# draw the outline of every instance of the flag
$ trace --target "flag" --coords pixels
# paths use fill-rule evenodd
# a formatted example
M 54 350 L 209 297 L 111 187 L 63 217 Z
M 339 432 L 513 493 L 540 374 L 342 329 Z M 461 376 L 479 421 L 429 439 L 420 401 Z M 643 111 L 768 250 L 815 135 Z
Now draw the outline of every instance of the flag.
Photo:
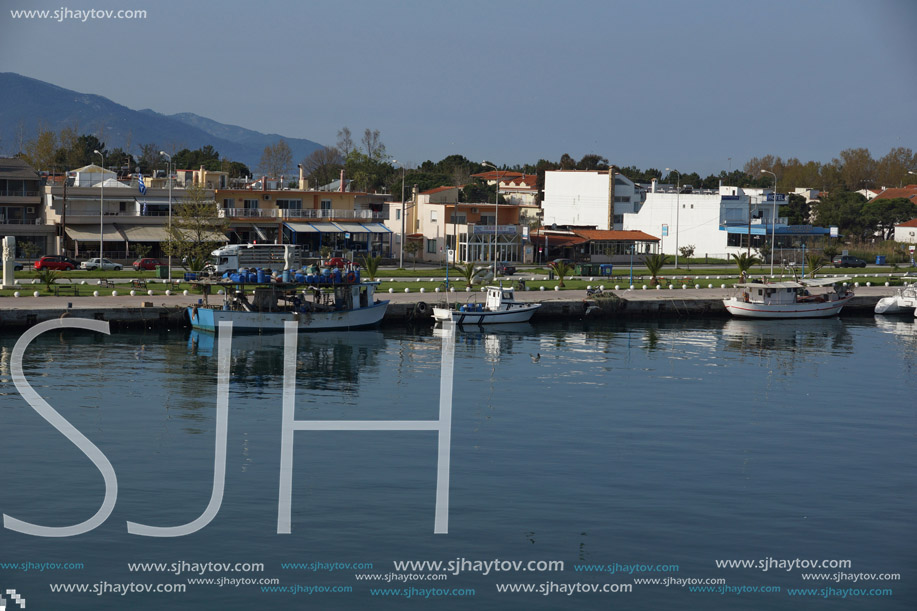
M 145 195 L 147 190 L 143 178 L 142 174 L 143 173 L 139 174 L 139 184 L 138 188 L 141 195 Z
M 142 216 L 146 216 L 148 214 L 148 210 L 147 203 L 148 202 L 144 201 L 142 207 Z

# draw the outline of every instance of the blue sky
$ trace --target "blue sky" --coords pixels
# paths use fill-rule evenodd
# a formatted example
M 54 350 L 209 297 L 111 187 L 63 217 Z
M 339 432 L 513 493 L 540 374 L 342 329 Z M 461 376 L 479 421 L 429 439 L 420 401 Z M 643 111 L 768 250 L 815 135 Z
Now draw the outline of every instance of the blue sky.
M 359 135 L 366 127 L 380 130 L 390 156 L 414 165 L 455 153 L 508 165 L 596 152 L 617 165 L 679 169 L 704 174 L 741 166 L 751 157 L 769 154 L 827 162 L 845 148 L 866 147 L 878 158 L 897 145 L 917 149 L 917 3 L 912 0 L 815 0 L 575 1 L 321 1 L 199 2 L 156 0 L 26 2 L 22 0 L 0 0 L 0 71 L 15 72 L 78 91 L 102 95 L 134 109 L 150 108 L 163 113 L 191 112 L 243 127 L 333 144 L 342 125 Z M 9 8 L 146 9 L 147 19 L 71 21 L 11 19 Z

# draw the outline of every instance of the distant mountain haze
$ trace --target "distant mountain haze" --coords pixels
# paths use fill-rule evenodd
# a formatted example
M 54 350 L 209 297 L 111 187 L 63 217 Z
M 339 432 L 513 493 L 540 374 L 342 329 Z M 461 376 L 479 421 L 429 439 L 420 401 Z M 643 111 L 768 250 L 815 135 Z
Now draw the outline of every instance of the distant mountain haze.
M 265 134 L 237 126 L 224 124 L 192 113 L 181 113 L 168 116 L 149 109 L 133 110 L 101 96 L 76 92 L 14 73 L 0 73 L 0 155 L 13 155 L 19 152 L 20 137 L 24 143 L 36 137 L 39 124 L 56 133 L 62 129 L 78 124 L 80 134 L 96 134 L 109 150 L 120 147 L 126 150 L 130 139 L 130 153 L 138 156 L 140 144 L 154 143 L 162 150 L 172 152 L 187 148 L 193 150 L 210 144 L 227 160 L 243 162 L 255 173 L 265 147 L 283 139 L 292 148 L 294 164 L 324 146 L 313 141 L 274 134 Z

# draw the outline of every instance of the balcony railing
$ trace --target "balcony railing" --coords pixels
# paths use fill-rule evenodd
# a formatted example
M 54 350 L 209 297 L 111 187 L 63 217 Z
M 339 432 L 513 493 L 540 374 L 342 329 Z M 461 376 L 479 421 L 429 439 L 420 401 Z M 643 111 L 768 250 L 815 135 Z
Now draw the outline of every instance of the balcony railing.
M 226 208 L 220 210 L 220 218 L 256 218 L 301 220 L 305 219 L 318 220 L 349 219 L 369 221 L 383 221 L 387 218 L 384 212 L 377 212 L 369 210 L 359 210 L 337 209 L 326 210 L 308 209 L 259 209 L 237 208 Z

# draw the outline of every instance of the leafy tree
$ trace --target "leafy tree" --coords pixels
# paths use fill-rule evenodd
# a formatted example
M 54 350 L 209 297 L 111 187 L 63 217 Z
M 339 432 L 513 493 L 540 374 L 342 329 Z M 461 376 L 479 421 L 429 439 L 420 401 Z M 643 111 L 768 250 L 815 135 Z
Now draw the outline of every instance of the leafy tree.
M 227 231 L 229 226 L 228 220 L 220 217 L 219 209 L 215 201 L 209 198 L 207 189 L 198 186 L 186 188 L 182 203 L 174 208 L 171 227 L 167 228 L 168 240 L 164 244 L 165 253 L 184 260 L 183 267 L 192 271 L 201 271 L 210 261 L 210 253 L 216 248 L 224 244 L 223 240 L 215 239 Z
M 141 173 L 151 175 L 156 168 L 161 165 L 161 157 L 159 154 L 159 147 L 154 143 L 140 144 L 140 154 L 137 161 L 140 168 Z
M 354 148 L 354 145 L 349 128 L 345 126 L 337 132 L 337 143 L 336 148 L 341 152 L 342 156 L 346 158 Z
M 345 160 L 345 175 L 352 179 L 357 190 L 368 192 L 372 192 L 381 188 L 387 183 L 387 179 L 396 173 L 392 165 L 386 161 L 372 158 L 357 150 L 352 150 Z M 400 171 L 398 175 L 400 179 Z
M 836 239 L 831 239 L 829 238 L 826 242 L 822 250 L 822 251 L 829 261 L 832 261 L 839 253 L 839 248 Z
M 559 164 L 561 170 L 571 170 L 576 168 L 576 162 L 569 154 L 565 153 L 561 157 Z
M 917 206 L 905 197 L 886 200 L 876 200 L 866 203 L 863 207 L 864 220 L 868 226 L 881 233 L 883 240 L 890 240 L 894 237 L 894 226 L 917 216 Z
M 134 243 L 131 248 L 138 259 L 142 259 L 146 257 L 149 253 L 151 249 L 150 245 L 139 243 Z
M 690 263 L 689 259 L 694 256 L 695 250 L 695 245 L 687 245 L 679 248 L 679 251 L 682 257 L 684 258 L 687 269 L 690 269 Z
M 421 250 L 422 246 L 422 240 L 408 238 L 405 241 L 404 251 L 412 255 L 413 269 L 416 269 L 416 257 L 417 253 Z
M 811 212 L 811 207 L 806 201 L 805 197 L 797 194 L 790 194 L 788 197 L 788 202 L 783 208 L 781 213 L 786 215 L 788 225 L 808 225 Z
M 380 129 L 373 130 L 366 128 L 361 142 L 365 150 L 368 157 L 375 160 L 380 160 L 386 158 L 385 146 L 381 141 Z
M 863 213 L 865 197 L 858 193 L 842 191 L 829 194 L 822 198 L 820 202 L 816 204 L 816 216 L 815 221 L 817 225 L 826 227 L 834 225 L 838 227 L 841 234 L 852 235 L 862 239 L 872 231 L 867 223 Z
M 581 170 L 605 170 L 609 169 L 609 163 L 607 158 L 594 154 L 585 154 L 576 165 L 576 169 Z
M 40 282 L 45 285 L 46 290 L 49 292 L 52 290 L 52 286 L 60 275 L 60 271 L 47 268 L 38 271 L 36 275 Z
M 288 175 L 291 171 L 293 163 L 292 151 L 287 143 L 281 139 L 273 145 L 266 146 L 263 152 L 258 168 L 259 172 L 267 176 L 277 178 L 283 175 Z
M 863 148 L 841 150 L 840 158 L 834 160 L 834 164 L 840 167 L 841 180 L 848 191 L 853 191 L 864 188 L 865 183 L 874 179 L 876 172 L 876 163 L 871 156 L 868 149 Z
M 301 164 L 305 173 L 313 187 L 323 186 L 330 183 L 339 177 L 340 171 L 344 166 L 344 159 L 339 150 L 335 147 L 317 149 L 303 159 Z
M 38 134 L 36 138 L 27 142 L 25 146 L 25 157 L 28 163 L 34 168 L 40 170 L 50 170 L 55 164 L 55 160 L 57 148 L 57 135 L 52 131 L 44 128 L 40 125 L 38 130 Z

